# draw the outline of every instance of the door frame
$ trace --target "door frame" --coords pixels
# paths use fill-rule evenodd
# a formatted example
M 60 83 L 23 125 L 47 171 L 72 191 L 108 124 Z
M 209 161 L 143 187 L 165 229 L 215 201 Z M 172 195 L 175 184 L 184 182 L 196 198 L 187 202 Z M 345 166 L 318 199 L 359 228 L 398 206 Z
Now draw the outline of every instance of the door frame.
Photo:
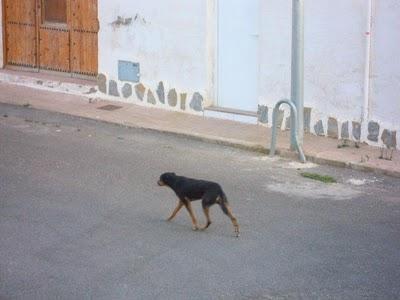
M 219 98 L 219 77 L 220 73 L 219 66 L 219 56 L 220 52 L 219 41 L 219 34 L 220 30 L 219 26 L 220 22 L 219 18 L 220 0 L 207 0 L 207 37 L 208 51 L 207 55 L 208 61 L 207 65 L 208 67 L 208 99 L 205 104 L 208 106 L 218 106 Z M 259 101 L 259 96 L 260 88 L 259 84 L 260 78 L 259 79 L 260 71 L 258 67 L 257 78 L 258 82 L 257 95 L 257 104 Z M 259 41 L 259 47 L 258 58 L 260 59 L 261 54 L 260 39 Z M 260 23 L 261 21 L 259 17 L 258 23 L 259 31 L 260 29 Z
M 6 24 L 5 11 L 6 13 L 5 4 L 5 0 L 0 0 L 1 4 L 0 8 L 1 10 L 1 19 L 2 29 L 0 33 L 1 33 L 2 47 L 1 51 L 2 51 L 2 67 L 3 69 L 6 65 L 6 38 L 5 40 L 6 34 Z

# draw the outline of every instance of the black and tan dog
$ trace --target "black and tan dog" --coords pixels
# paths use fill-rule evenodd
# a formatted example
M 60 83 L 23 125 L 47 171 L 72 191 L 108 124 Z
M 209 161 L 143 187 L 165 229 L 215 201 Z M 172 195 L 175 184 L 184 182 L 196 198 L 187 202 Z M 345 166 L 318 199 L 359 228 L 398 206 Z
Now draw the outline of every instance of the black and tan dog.
M 167 219 L 168 221 L 172 220 L 184 205 L 188 211 L 192 221 L 192 229 L 196 230 L 200 229 L 204 230 L 210 226 L 211 222 L 209 212 L 210 207 L 215 204 L 219 205 L 224 213 L 230 218 L 233 224 L 236 236 L 239 237 L 239 226 L 235 217 L 234 217 L 228 204 L 227 198 L 220 185 L 214 182 L 194 179 L 176 175 L 175 173 L 165 173 L 160 176 L 158 183 L 159 186 L 168 186 L 175 192 L 178 197 L 179 201 L 171 216 Z M 191 205 L 191 201 L 197 200 L 202 199 L 202 206 L 207 222 L 205 226 L 201 228 L 199 228 Z

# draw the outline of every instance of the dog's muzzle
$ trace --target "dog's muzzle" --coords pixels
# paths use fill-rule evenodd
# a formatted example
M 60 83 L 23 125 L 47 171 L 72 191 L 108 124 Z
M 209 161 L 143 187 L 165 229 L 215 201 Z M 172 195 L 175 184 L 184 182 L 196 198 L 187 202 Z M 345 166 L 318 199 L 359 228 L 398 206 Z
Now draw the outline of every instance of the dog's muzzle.
M 157 182 L 159 186 L 163 186 L 166 184 L 162 181 L 160 180 Z

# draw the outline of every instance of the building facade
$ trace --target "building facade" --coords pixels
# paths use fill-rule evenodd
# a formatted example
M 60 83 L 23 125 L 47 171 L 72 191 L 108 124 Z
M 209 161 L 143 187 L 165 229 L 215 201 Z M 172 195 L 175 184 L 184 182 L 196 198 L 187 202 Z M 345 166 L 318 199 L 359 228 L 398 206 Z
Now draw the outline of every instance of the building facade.
M 61 1 L 31 0 L 2 0 L 3 15 L 0 60 L 4 65 L 61 71 L 73 74 L 97 77 L 101 97 L 200 115 L 228 118 L 270 126 L 273 105 L 279 100 L 290 97 L 291 21 L 291 0 L 144 0 L 65 0 Z M 400 135 L 400 59 L 398 53 L 400 42 L 400 3 L 396 0 L 305 0 L 305 130 L 314 134 L 362 141 L 374 145 L 395 145 Z M 278 115 L 282 130 L 289 127 L 289 111 L 284 110 Z

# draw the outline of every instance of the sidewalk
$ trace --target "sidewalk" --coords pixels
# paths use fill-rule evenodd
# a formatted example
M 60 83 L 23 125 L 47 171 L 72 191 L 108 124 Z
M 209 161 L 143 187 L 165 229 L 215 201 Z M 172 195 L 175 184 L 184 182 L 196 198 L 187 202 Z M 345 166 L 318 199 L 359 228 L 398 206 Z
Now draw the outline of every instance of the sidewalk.
M 95 101 L 89 101 L 90 97 L 38 89 L 2 82 L 0 82 L 0 103 L 19 105 L 29 104 L 32 108 L 51 111 L 112 123 L 138 128 L 143 128 L 187 136 L 198 139 L 267 153 L 270 145 L 271 132 L 269 128 L 230 121 L 203 117 L 153 108 L 148 108 L 132 104 L 99 100 Z M 378 159 L 381 153 L 379 148 L 361 144 L 359 149 L 353 146 L 338 149 L 338 140 L 306 134 L 304 140 L 304 151 L 308 160 L 315 163 L 344 167 L 366 171 L 370 171 L 400 178 L 400 150 L 395 150 L 392 161 Z M 278 154 L 282 156 L 297 160 L 297 154 L 289 151 L 289 131 L 279 132 L 278 141 Z M 98 108 L 109 104 L 116 105 L 122 107 L 112 111 L 102 110 Z

